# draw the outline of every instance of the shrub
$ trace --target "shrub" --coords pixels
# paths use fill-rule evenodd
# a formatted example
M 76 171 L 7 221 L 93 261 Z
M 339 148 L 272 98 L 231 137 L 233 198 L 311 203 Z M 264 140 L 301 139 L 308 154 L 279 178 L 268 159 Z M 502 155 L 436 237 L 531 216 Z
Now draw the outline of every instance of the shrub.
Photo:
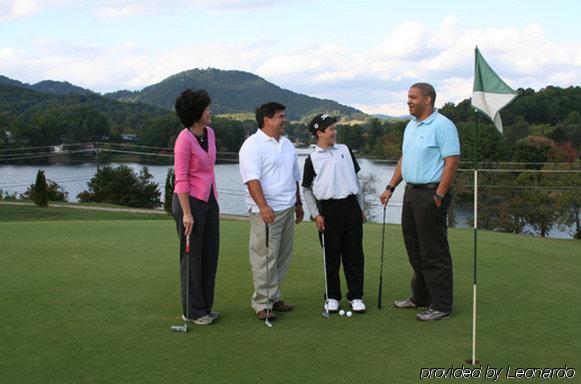
M 44 175 L 44 171 L 38 170 L 35 184 L 34 185 L 34 193 L 31 194 L 32 199 L 37 206 L 42 207 L 48 207 L 48 188 L 46 180 Z
M 141 171 L 137 174 L 129 167 L 125 165 L 121 165 L 117 167 L 106 165 L 98 170 L 96 174 L 87 184 L 89 188 L 81 193 L 77 196 L 81 202 L 101 202 L 128 206 L 132 207 L 153 208 L 157 207 L 161 205 L 160 196 L 157 183 L 150 181 L 153 177 L 149 172 L 147 167 L 143 167 Z

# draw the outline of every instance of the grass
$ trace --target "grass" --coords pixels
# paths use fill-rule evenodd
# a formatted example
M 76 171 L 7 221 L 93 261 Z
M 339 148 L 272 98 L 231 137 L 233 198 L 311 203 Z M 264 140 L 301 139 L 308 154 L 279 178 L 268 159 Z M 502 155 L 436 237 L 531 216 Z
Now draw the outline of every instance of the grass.
M 170 220 L 174 220 L 168 215 L 162 215 L 154 213 L 149 214 L 117 211 L 104 211 L 84 209 L 78 209 L 50 206 L 46 208 L 42 208 L 32 205 L 19 205 L 3 204 L 0 200 L 0 222 L 13 221 L 51 221 L 60 220 L 64 221 L 77 220 Z M 74 206 L 108 208 L 120 208 L 127 209 L 127 207 L 118 206 L 110 204 L 76 204 L 59 202 L 54 204 Z
M 419 381 L 420 368 L 461 366 L 471 352 L 472 238 L 471 230 L 450 230 L 450 240 L 455 266 L 455 314 L 447 320 L 426 324 L 414 320 L 415 311 L 392 309 L 390 300 L 408 297 L 410 272 L 399 226 L 387 226 L 384 280 L 384 309 L 376 310 L 381 225 L 365 225 L 366 296 L 369 312 L 349 319 L 335 316 L 328 320 L 321 317 L 323 284 L 321 254 L 311 222 L 297 226 L 294 259 L 283 288 L 283 298 L 297 306 L 294 312 L 280 315 L 272 330 L 256 319 L 249 305 L 252 285 L 247 252 L 248 222 L 221 221 L 222 238 L 215 307 L 223 315 L 217 324 L 206 327 L 196 326 L 187 334 L 171 333 L 170 325 L 179 323 L 177 235 L 171 220 L 90 220 L 80 216 L 73 220 L 33 221 L 0 222 L 1 255 L 0 260 L 0 369 L 2 382 L 11 383 L 355 383 L 411 383 Z M 497 367 L 579 367 L 581 333 L 577 322 L 580 316 L 580 245 L 578 241 L 546 239 L 483 232 L 479 234 L 479 289 L 478 358 L 486 365 Z M 85 214 L 66 209 L 67 215 Z

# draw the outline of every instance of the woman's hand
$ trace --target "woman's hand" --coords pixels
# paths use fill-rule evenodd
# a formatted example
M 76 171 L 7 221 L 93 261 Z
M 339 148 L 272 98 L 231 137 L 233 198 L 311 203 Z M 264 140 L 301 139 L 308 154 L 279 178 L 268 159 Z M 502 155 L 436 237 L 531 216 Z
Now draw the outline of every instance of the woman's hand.
M 184 233 L 188 237 L 191 233 L 193 228 L 194 222 L 194 218 L 192 214 L 190 213 L 184 213 L 182 221 L 183 221 L 183 225 L 185 230 Z

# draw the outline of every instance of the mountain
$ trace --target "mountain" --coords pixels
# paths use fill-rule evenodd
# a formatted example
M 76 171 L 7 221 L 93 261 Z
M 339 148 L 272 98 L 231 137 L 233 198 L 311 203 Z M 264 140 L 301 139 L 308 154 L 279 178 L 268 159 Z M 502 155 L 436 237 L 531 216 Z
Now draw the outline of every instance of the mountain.
M 0 127 L 10 125 L 17 120 L 25 125 L 31 122 L 34 116 L 46 111 L 58 109 L 64 110 L 74 108 L 85 107 L 102 113 L 115 126 L 122 130 L 128 129 L 139 132 L 147 120 L 152 117 L 169 116 L 168 111 L 160 108 L 140 103 L 125 103 L 110 99 L 92 92 L 88 94 L 78 94 L 74 93 L 63 95 L 39 92 L 24 86 L 5 85 L 6 81 L 0 77 Z
M 47 94 L 58 95 L 76 94 L 83 95 L 97 95 L 93 91 L 76 86 L 68 82 L 64 81 L 44 80 L 32 85 L 25 83 L 0 75 L 0 85 L 5 85 L 28 89 L 38 92 Z
M 95 94 L 93 91 L 73 85 L 68 82 L 48 80 L 44 80 L 28 87 L 33 90 L 38 92 L 57 95 L 76 94 L 87 95 L 91 94 Z
M 381 120 L 394 120 L 398 121 L 403 120 L 410 120 L 412 116 L 406 115 L 395 116 L 383 114 L 374 114 L 372 116 Z
M 193 69 L 173 75 L 158 83 L 147 87 L 139 92 L 122 91 L 106 94 L 105 96 L 124 101 L 139 102 L 167 109 L 173 109 L 177 95 L 186 88 L 207 90 L 213 100 L 212 107 L 214 114 L 231 114 L 252 112 L 260 105 L 269 101 L 278 101 L 287 107 L 286 113 L 290 120 L 305 120 L 318 113 L 329 113 L 338 114 L 345 118 L 360 118 L 365 116 L 362 112 L 352 107 L 346 106 L 331 100 L 312 97 L 281 88 L 251 73 L 241 71 L 207 68 L 209 69 Z
M 11 79 L 7 77 L 0 75 L 0 85 L 5 85 L 17 87 L 22 87 L 24 88 L 28 87 L 28 84 L 25 84 L 19 81 Z

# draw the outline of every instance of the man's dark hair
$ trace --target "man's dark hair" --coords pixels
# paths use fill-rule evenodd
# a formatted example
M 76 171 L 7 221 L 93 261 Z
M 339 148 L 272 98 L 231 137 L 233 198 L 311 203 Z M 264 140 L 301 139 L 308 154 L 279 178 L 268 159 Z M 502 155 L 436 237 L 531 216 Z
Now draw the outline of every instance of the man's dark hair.
M 434 106 L 436 98 L 436 92 L 434 88 L 431 84 L 423 82 L 419 82 L 421 83 L 416 83 L 411 86 L 411 88 L 416 88 L 420 90 L 423 96 L 432 98 L 431 99 L 431 103 L 433 107 Z
M 193 91 L 190 89 L 185 89 L 176 100 L 175 107 L 176 112 L 181 122 L 184 126 L 189 128 L 196 122 L 200 120 L 205 109 L 211 104 L 211 100 L 208 94 L 205 90 L 199 90 Z
M 265 117 L 271 118 L 279 111 L 284 111 L 286 107 L 280 103 L 272 102 L 264 104 L 257 108 L 255 114 L 256 118 L 259 128 L 263 127 Z

